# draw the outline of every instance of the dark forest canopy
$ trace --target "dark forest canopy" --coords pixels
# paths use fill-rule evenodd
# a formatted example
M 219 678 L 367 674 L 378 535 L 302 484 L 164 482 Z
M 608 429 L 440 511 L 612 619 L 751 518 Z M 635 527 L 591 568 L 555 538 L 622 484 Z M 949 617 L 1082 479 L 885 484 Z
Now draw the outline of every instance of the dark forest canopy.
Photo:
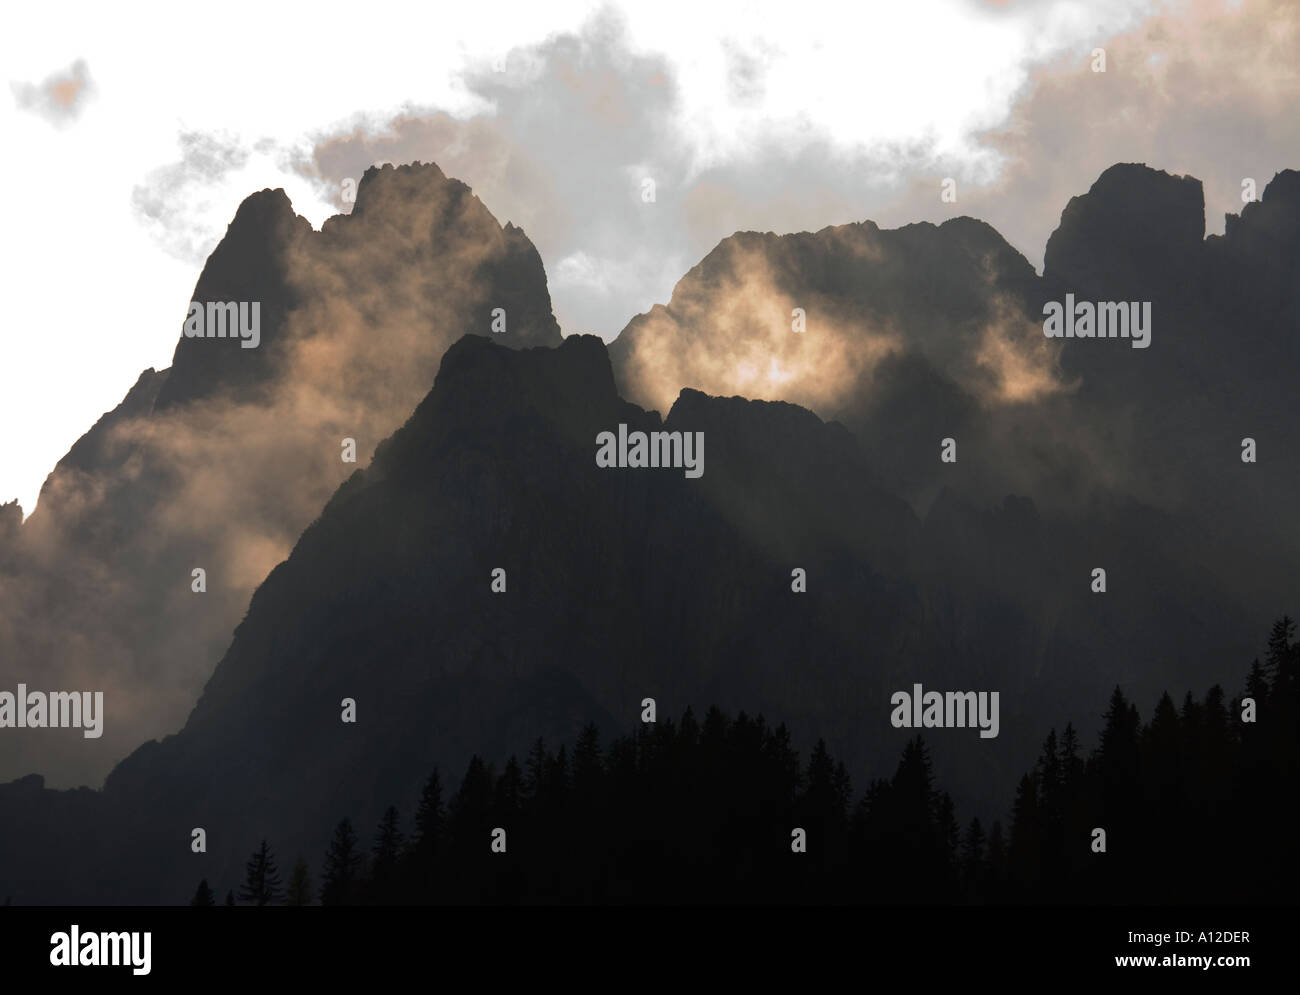
M 339 822 L 323 864 L 318 896 L 324 904 L 551 903 L 1124 903 L 1273 903 L 1293 900 L 1300 880 L 1294 849 L 1287 840 L 1290 806 L 1300 787 L 1300 649 L 1293 620 L 1284 616 L 1273 625 L 1264 662 L 1254 661 L 1241 694 L 1230 699 L 1217 684 L 1198 700 L 1188 691 L 1180 705 L 1164 693 L 1146 723 L 1117 686 L 1110 699 L 1098 743 L 1085 757 L 1072 726 L 1048 734 L 1036 765 L 1021 777 L 1007 822 L 960 824 L 950 796 L 935 783 L 923 737 L 910 739 L 891 778 L 875 779 L 856 795 L 848 772 L 819 742 L 802 763 L 785 728 L 742 713 L 731 719 L 717 708 L 647 725 L 602 747 L 596 727 L 588 724 L 575 743 L 551 750 L 539 739 L 522 763 L 514 756 L 499 767 L 473 757 L 455 794 L 444 799 L 441 773 L 431 772 L 407 836 L 395 807 L 383 812 L 368 853 L 347 817 Z M 251 859 L 242 895 L 266 896 L 267 846 L 264 840 Z M 312 901 L 307 865 L 299 860 L 290 882 L 289 905 Z M 204 880 L 191 904 L 212 905 L 212 891 Z

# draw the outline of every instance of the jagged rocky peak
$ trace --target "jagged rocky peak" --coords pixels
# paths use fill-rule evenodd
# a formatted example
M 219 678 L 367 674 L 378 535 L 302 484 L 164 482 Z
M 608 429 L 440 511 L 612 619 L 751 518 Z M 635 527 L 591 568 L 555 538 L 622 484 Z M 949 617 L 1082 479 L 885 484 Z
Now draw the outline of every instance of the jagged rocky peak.
M 23 512 L 19 503 L 16 499 L 7 503 L 0 504 L 0 542 L 4 542 L 16 536 L 23 519 Z
M 302 336 L 318 334 L 315 321 L 296 324 L 289 317 L 302 306 L 325 308 L 332 293 L 349 298 L 349 307 L 363 301 L 364 319 L 380 333 L 388 322 L 423 328 L 428 322 L 451 334 L 506 329 L 500 340 L 509 345 L 555 345 L 562 337 L 552 312 L 542 260 L 527 236 L 513 224 L 503 227 L 466 184 L 446 176 L 435 163 L 418 163 L 368 168 L 361 179 L 352 213 L 329 218 L 318 234 L 294 210 L 283 189 L 259 191 L 242 202 L 222 241 L 209 257 L 191 298 L 205 307 L 201 329 L 195 329 L 192 313 L 187 313 L 169 379 L 158 395 L 158 410 L 221 393 L 245 397 L 282 373 L 284 357 Z M 223 329 L 214 326 L 209 304 L 232 305 Z M 372 313 L 375 299 L 391 303 L 389 310 Z M 376 295 L 377 287 L 390 287 L 390 295 Z
M 523 230 L 508 222 L 504 227 L 464 182 L 446 176 L 436 164 L 415 162 L 398 166 L 369 167 L 362 176 L 351 214 L 331 217 L 322 228 L 326 243 L 321 253 L 355 267 L 359 261 L 347 255 L 361 249 L 367 254 L 362 266 L 380 278 L 424 287 L 422 291 L 433 297 L 450 292 L 476 298 L 463 314 L 461 332 L 486 333 L 506 329 L 499 341 L 510 346 L 557 345 L 563 337 L 554 318 L 542 258 Z
M 1259 199 L 1244 205 L 1240 214 L 1225 214 L 1225 239 L 1239 240 L 1273 253 L 1294 253 L 1300 244 L 1300 171 L 1287 169 L 1277 173 L 1267 185 Z
M 925 223 L 884 230 L 869 220 L 787 235 L 741 231 L 723 240 L 678 282 L 667 305 L 634 317 L 610 347 L 616 373 L 623 394 L 641 405 L 665 409 L 684 385 L 713 394 L 790 401 L 861 430 L 847 410 L 860 408 L 879 359 L 904 349 L 918 352 L 946 376 L 960 378 L 969 372 L 983 347 L 986 327 L 1007 322 L 1016 310 L 1036 315 L 1037 277 L 1027 260 L 988 225 L 967 217 L 936 225 Z
M 278 334 L 286 314 L 298 301 L 289 281 L 290 251 L 313 233 L 309 221 L 296 215 L 284 189 L 264 189 L 244 199 L 223 238 L 209 257 L 183 313 L 183 322 L 168 381 L 160 389 L 155 407 L 161 410 L 175 404 L 190 402 L 223 391 L 239 392 L 269 378 L 278 349 Z M 196 323 L 190 303 L 204 305 Z
M 470 188 L 461 181 L 450 178 L 433 162 L 423 163 L 417 160 L 407 164 L 374 166 L 368 167 L 357 185 L 356 198 L 350 214 L 342 217 L 358 218 L 365 216 L 367 212 L 382 207 L 385 199 L 394 194 L 403 199 L 416 200 L 427 199 L 430 193 L 446 186 L 469 194 Z
M 596 335 L 575 335 L 564 339 L 558 347 L 515 350 L 500 347 L 494 339 L 468 334 L 449 347 L 444 355 L 432 390 L 420 404 L 404 427 L 377 449 L 374 465 L 381 473 L 405 463 L 424 464 L 430 450 L 461 434 L 480 437 L 511 431 L 521 418 L 541 418 L 572 444 L 591 445 L 593 428 L 633 407 L 619 399 L 606 346 Z
M 1112 165 L 1101 174 L 1086 194 L 1073 197 L 1062 213 L 1059 228 L 1049 237 L 1044 258 L 1045 277 L 1090 282 L 1119 277 L 1126 273 L 1147 273 L 1170 264 L 1183 265 L 1201 247 L 1205 230 L 1204 195 L 1201 182 L 1194 177 L 1173 175 L 1139 163 Z

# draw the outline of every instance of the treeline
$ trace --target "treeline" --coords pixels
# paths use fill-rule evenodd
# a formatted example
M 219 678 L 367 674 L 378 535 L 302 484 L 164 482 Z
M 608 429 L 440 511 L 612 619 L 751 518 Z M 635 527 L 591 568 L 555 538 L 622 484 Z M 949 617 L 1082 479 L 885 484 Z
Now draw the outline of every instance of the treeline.
M 695 903 L 1262 903 L 1294 901 L 1300 876 L 1289 832 L 1300 781 L 1300 649 L 1292 620 L 1285 616 L 1272 627 L 1265 661 L 1252 664 L 1243 693 L 1229 700 L 1218 685 L 1198 701 L 1188 692 L 1180 707 L 1165 693 L 1146 724 L 1118 688 L 1112 694 L 1097 747 L 1084 757 L 1072 726 L 1048 735 L 1037 764 L 1021 778 L 1008 822 L 959 824 L 951 798 L 936 786 L 923 738 L 910 740 L 891 779 L 877 779 L 855 800 L 848 771 L 819 742 L 802 765 L 785 728 L 742 714 L 731 719 L 714 707 L 699 721 L 689 708 L 679 722 L 660 721 L 602 747 L 595 726 L 586 727 L 572 747 L 551 751 L 539 740 L 521 765 L 513 756 L 500 770 L 473 757 L 455 794 L 445 800 L 440 771 L 432 771 L 409 827 L 390 806 L 366 845 L 347 818 L 337 825 L 315 889 L 306 862 L 297 861 L 285 885 L 265 840 L 249 859 L 244 885 L 225 900 L 250 904 Z M 216 904 L 206 880 L 190 904 Z

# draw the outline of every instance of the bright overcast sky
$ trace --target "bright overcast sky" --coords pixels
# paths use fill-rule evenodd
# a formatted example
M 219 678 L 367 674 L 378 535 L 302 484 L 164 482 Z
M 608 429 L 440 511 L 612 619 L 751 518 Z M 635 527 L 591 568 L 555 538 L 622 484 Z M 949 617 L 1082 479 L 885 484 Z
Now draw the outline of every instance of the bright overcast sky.
M 51 467 L 100 415 L 116 405 L 144 367 L 167 367 L 199 268 L 245 195 L 264 187 L 285 187 L 298 211 L 317 226 L 334 211 L 291 161 L 309 159 L 317 140 L 362 120 L 379 129 L 400 110 L 444 111 L 460 118 L 493 114 L 494 108 L 464 82 L 466 75 L 561 32 L 579 32 L 605 6 L 549 0 L 544 3 L 281 4 L 10 4 L 0 42 L 5 222 L 0 231 L 6 310 L 0 379 L 0 416 L 5 442 L 0 463 L 0 503 L 17 496 L 28 513 Z M 861 148 L 924 147 L 971 178 L 995 176 L 1002 163 L 976 135 L 1005 122 L 1037 66 L 1139 23 L 1149 3 L 1066 2 L 724 3 L 715 2 L 618 4 L 631 50 L 664 60 L 676 81 L 680 140 L 695 171 L 742 159 L 775 133 L 791 144 L 820 139 L 831 156 Z M 185 231 L 165 230 L 139 206 L 141 189 L 165 198 L 182 135 L 213 135 L 225 148 L 242 148 L 247 160 L 209 185 L 178 185 L 169 195 L 184 199 Z M 551 286 L 560 322 L 583 313 L 583 283 Z M 666 302 L 673 279 L 657 275 L 644 293 Z M 734 81 L 748 71 L 762 84 L 738 97 Z M 546 257 L 546 234 L 531 231 L 552 273 L 561 261 Z M 626 304 L 627 318 L 651 303 L 638 298 Z

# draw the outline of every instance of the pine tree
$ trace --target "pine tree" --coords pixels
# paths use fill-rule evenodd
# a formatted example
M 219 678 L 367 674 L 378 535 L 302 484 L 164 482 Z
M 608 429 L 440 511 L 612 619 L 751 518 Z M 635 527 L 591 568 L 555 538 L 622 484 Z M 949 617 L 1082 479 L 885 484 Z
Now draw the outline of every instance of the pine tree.
M 425 860 L 433 858 L 445 830 L 445 811 L 442 799 L 442 790 L 439 771 L 436 766 L 422 790 L 415 817 L 414 851 Z
M 1270 688 L 1267 676 L 1258 659 L 1255 659 L 1251 666 L 1246 686 L 1246 696 L 1254 698 L 1257 708 L 1264 703 L 1268 696 Z
M 1022 777 L 1017 789 L 1014 803 L 1008 851 L 1008 866 L 1013 881 L 1026 897 L 1034 897 L 1040 880 L 1042 827 L 1037 786 L 1033 777 L 1027 774 Z
M 503 822 L 512 822 L 521 810 L 524 796 L 522 770 L 516 758 L 513 754 L 507 762 L 496 785 L 495 807 L 498 818 Z
M 842 761 L 837 761 L 831 783 L 833 800 L 837 817 L 842 821 L 847 818 L 853 795 L 851 778 L 846 767 Z
M 355 899 L 355 889 L 361 866 L 361 855 L 358 850 L 358 841 L 349 819 L 345 817 L 337 825 L 325 858 L 324 878 L 321 893 L 322 905 L 339 905 L 346 904 Z
M 1180 720 L 1172 699 L 1166 691 L 1158 701 L 1150 722 L 1142 732 L 1143 762 L 1150 770 L 1144 773 L 1155 775 L 1157 784 L 1165 792 L 1178 786 L 1183 753 Z
M 235 907 L 236 904 L 234 896 L 233 891 L 228 891 L 225 902 L 225 907 Z
M 215 899 L 212 891 L 208 884 L 206 877 L 199 882 L 196 892 L 190 903 L 190 907 L 215 907 Z
M 474 834 L 486 826 L 492 802 L 494 785 L 492 776 L 487 766 L 476 753 L 470 759 L 460 786 L 453 798 L 451 809 L 451 821 L 454 827 L 464 828 L 472 824 Z
M 1292 640 L 1295 630 L 1295 621 L 1285 614 L 1274 622 L 1267 643 L 1268 650 L 1264 670 L 1270 684 L 1275 690 L 1289 683 Z
M 797 753 L 793 748 L 790 734 L 786 726 L 782 723 L 777 725 L 765 746 L 765 753 L 771 766 L 775 783 L 774 789 L 780 793 L 781 797 L 793 797 L 799 789 L 801 782 L 801 775 Z M 701 745 L 705 741 L 701 735 Z
M 812 750 L 805 774 L 804 783 L 803 808 L 807 815 L 819 821 L 823 819 L 834 820 L 837 816 L 843 818 L 844 812 L 836 812 L 836 791 L 834 783 L 835 767 L 824 740 L 818 739 Z
M 544 776 L 544 793 L 553 805 L 562 803 L 567 800 L 570 791 L 571 780 L 568 757 L 566 746 L 562 744 L 557 754 L 548 760 Z
M 932 767 L 927 748 L 922 737 L 918 735 L 905 745 L 899 764 L 892 782 L 893 789 L 908 804 L 919 810 L 928 812 L 933 799 L 933 788 Z
M 994 820 L 988 833 L 987 852 L 987 878 L 984 895 L 986 901 L 993 902 L 1003 900 L 1007 870 L 1007 851 L 1004 834 L 1000 820 Z
M 1063 772 L 1055 729 L 1052 727 L 1044 743 L 1042 752 L 1037 762 L 1036 772 L 1039 794 L 1045 809 L 1054 814 L 1058 811 L 1059 798 L 1063 779 Z
M 1069 792 L 1076 787 L 1084 769 L 1084 763 L 1079 754 L 1079 747 L 1077 734 L 1073 727 L 1072 723 L 1067 723 L 1061 740 L 1060 753 L 1062 785 Z
M 1131 808 L 1130 802 L 1136 789 L 1137 773 L 1138 739 L 1140 720 L 1135 708 L 1128 703 L 1117 685 L 1112 693 L 1108 709 L 1103 717 L 1104 725 L 1097 757 L 1098 769 L 1103 787 L 1107 817 L 1113 811 L 1125 811 Z
M 1202 725 L 1211 743 L 1218 744 L 1227 740 L 1228 718 L 1228 712 L 1225 703 L 1225 691 L 1221 685 L 1217 684 L 1207 692 L 1204 706 L 1202 710 Z
M 948 887 L 954 886 L 958 862 L 958 853 L 960 838 L 960 831 L 956 820 L 955 807 L 949 794 L 946 791 L 939 793 L 936 804 L 936 828 L 938 836 L 939 860 L 944 873 L 943 876 Z
M 574 750 L 573 777 L 575 793 L 586 800 L 598 790 L 603 772 L 599 741 L 598 729 L 594 723 L 588 723 L 581 731 Z
M 985 858 L 985 835 L 979 817 L 973 817 L 962 839 L 961 848 L 961 865 L 963 877 L 969 887 L 978 885 L 981 876 L 980 872 Z
M 397 861 L 403 847 L 404 837 L 400 830 L 398 811 L 395 806 L 389 806 L 385 811 L 374 838 L 372 871 L 376 884 L 382 887 L 390 883 L 395 872 Z
M 539 737 L 530 751 L 525 764 L 525 774 L 524 787 L 527 797 L 535 801 L 544 791 L 544 785 L 548 762 L 547 753 L 543 739 Z
M 285 905 L 299 907 L 312 905 L 312 889 L 308 864 L 300 857 L 293 866 L 287 888 Z
M 273 855 L 265 838 L 259 848 L 251 855 L 246 867 L 246 879 L 239 895 L 240 901 L 251 902 L 260 907 L 278 902 L 282 895 L 281 884 Z

